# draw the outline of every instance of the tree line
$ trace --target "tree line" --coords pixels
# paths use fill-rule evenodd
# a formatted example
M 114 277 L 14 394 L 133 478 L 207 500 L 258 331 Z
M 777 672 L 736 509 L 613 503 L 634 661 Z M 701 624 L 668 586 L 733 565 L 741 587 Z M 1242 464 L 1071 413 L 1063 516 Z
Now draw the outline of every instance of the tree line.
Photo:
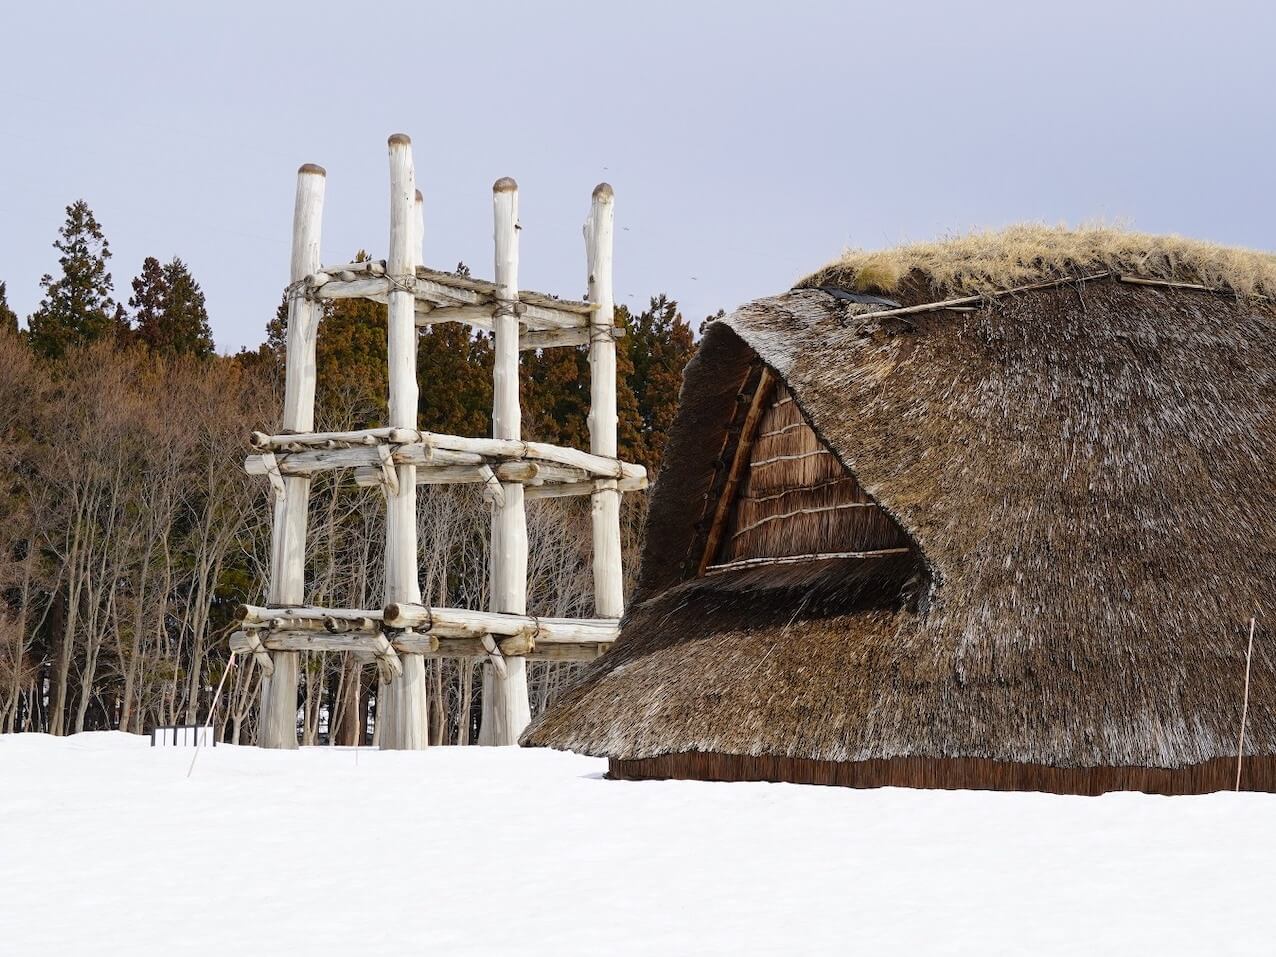
M 206 721 L 218 686 L 217 732 L 224 741 L 253 742 L 260 675 L 251 658 L 228 670 L 227 638 L 239 603 L 264 604 L 272 507 L 269 484 L 243 473 L 246 439 L 251 430 L 273 431 L 281 409 L 287 311 L 283 298 L 258 348 L 218 355 L 201 287 L 181 258 L 146 257 L 123 303 L 116 298 L 108 239 L 83 200 L 70 204 L 55 243 L 59 267 L 41 278 L 42 299 L 22 329 L 0 281 L 0 608 L 0 731 L 148 730 L 158 725 Z M 694 349 L 692 331 L 672 299 L 659 294 L 638 314 L 617 306 L 620 455 L 657 473 L 684 366 Z M 340 473 L 324 473 L 313 481 L 306 572 L 309 602 L 323 606 L 378 607 L 381 603 L 383 498 Z M 325 305 L 318 338 L 317 430 L 375 428 L 385 422 L 387 392 L 385 308 L 375 303 L 340 299 Z M 423 597 L 433 604 L 487 608 L 488 508 L 475 488 L 422 486 L 418 512 Z M 455 434 L 491 434 L 492 342 L 459 324 L 439 324 L 418 337 L 419 420 L 425 428 Z M 529 505 L 529 609 L 534 615 L 592 615 L 588 499 L 539 500 Z M 376 670 L 346 655 L 304 654 L 298 725 L 305 743 L 362 743 L 375 725 Z M 523 432 L 530 438 L 588 448 L 588 363 L 584 347 L 526 352 L 522 358 Z M 464 744 L 476 739 L 481 703 L 480 659 L 429 660 L 431 742 Z M 535 713 L 570 676 L 572 666 L 537 663 L 529 671 Z M 627 571 L 634 571 L 646 497 L 626 496 L 623 516 Z

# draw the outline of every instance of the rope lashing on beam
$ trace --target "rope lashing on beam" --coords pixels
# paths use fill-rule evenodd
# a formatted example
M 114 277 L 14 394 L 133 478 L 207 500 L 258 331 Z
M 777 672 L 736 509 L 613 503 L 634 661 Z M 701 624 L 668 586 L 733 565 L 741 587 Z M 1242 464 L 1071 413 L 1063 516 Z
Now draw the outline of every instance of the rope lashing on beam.
M 416 278 L 415 274 L 408 274 L 396 275 L 392 274 L 387 271 L 384 275 L 390 286 L 389 292 L 400 291 L 415 295 L 416 289 Z
M 276 497 L 282 499 L 285 494 L 285 485 L 276 456 L 272 451 L 267 451 L 261 455 L 262 462 L 265 468 L 266 473 Z
M 526 310 L 525 304 L 516 300 L 512 301 L 508 300 L 497 300 L 497 304 L 494 309 L 492 315 L 493 319 L 512 316 L 519 317 L 525 314 Z
M 267 678 L 273 676 L 274 669 L 273 662 L 269 653 L 264 646 L 257 629 L 240 631 L 249 650 Z
M 285 300 L 290 302 L 297 299 L 314 299 L 312 291 L 311 277 L 305 277 L 301 279 L 288 284 L 285 288 Z
M 507 674 L 507 669 L 504 661 L 504 657 L 491 634 L 483 634 L 480 639 L 483 647 L 494 670 L 500 677 L 504 678 Z
M 398 654 L 384 632 L 378 632 L 375 636 L 372 651 L 382 680 L 387 681 L 402 675 L 403 671 L 402 662 Z
M 398 495 L 399 485 L 397 470 L 393 461 L 393 447 L 389 444 L 380 444 L 376 446 L 383 478 L 383 492 L 388 496 Z
M 483 496 L 497 507 L 503 506 L 505 501 L 505 493 L 500 481 L 490 466 L 484 465 L 479 470 L 484 483 Z

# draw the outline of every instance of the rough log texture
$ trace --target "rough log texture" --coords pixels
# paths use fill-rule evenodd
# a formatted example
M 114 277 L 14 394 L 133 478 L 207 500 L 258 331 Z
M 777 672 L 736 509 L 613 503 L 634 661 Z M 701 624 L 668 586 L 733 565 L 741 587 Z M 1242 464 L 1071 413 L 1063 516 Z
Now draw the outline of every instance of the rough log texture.
M 614 317 L 613 268 L 614 200 L 612 188 L 604 182 L 593 191 L 590 213 L 584 229 L 587 253 L 589 300 L 598 307 L 592 319 L 589 353 L 591 401 L 588 422 L 592 454 L 611 459 L 617 458 L 616 346 L 610 332 Z M 624 611 L 620 518 L 620 490 L 614 482 L 596 483 L 591 496 L 592 562 L 596 615 L 603 618 L 619 618 Z
M 376 465 L 380 460 L 377 446 L 390 442 L 396 464 L 479 465 L 497 461 L 537 460 L 572 468 L 598 478 L 641 479 L 647 477 L 643 466 L 619 461 L 613 456 L 604 456 L 546 443 L 495 438 L 491 439 L 462 437 L 405 429 L 377 430 L 362 433 L 365 439 L 336 440 L 307 435 L 253 436 L 259 447 L 297 450 L 275 452 L 275 462 L 284 475 L 311 474 L 322 469 Z M 252 474 L 266 474 L 269 466 L 263 456 L 249 456 L 245 468 Z
M 519 321 L 515 306 L 518 302 L 518 191 L 513 179 L 501 179 L 494 185 L 493 198 L 496 288 L 494 292 L 500 307 L 493 316 L 494 342 L 493 439 L 521 445 L 521 413 L 519 397 Z M 492 611 L 519 615 L 525 614 L 528 547 L 523 485 L 516 483 L 501 483 L 500 502 L 493 502 L 490 562 Z M 530 720 L 525 661 L 521 658 L 510 658 L 501 669 L 490 667 L 483 669 L 483 710 L 479 739 L 480 745 L 514 745 Z
M 440 321 L 461 321 L 485 330 L 490 327 L 491 318 L 500 300 L 498 284 L 486 284 L 482 290 L 466 289 L 462 282 L 483 283 L 422 268 L 417 269 L 417 279 L 406 281 L 414 300 L 414 314 L 419 314 L 422 324 Z M 580 328 L 588 325 L 592 309 L 588 304 L 574 303 L 535 293 L 522 293 L 519 314 L 525 329 L 536 331 Z M 319 300 L 359 298 L 385 303 L 396 287 L 388 275 L 350 280 L 328 279 L 318 286 L 310 285 L 311 296 Z
M 391 225 L 386 278 L 397 283 L 388 300 L 389 426 L 415 430 L 417 423 L 418 389 L 416 374 L 415 294 L 400 287 L 412 283 L 421 247 L 421 210 L 415 182 L 411 145 L 406 136 L 397 135 L 390 140 L 390 197 Z M 396 463 L 396 487 L 387 488 L 386 505 L 385 602 L 420 601 L 417 562 L 415 465 Z M 381 693 L 386 723 L 379 740 L 382 749 L 423 750 L 428 744 L 425 672 L 424 660 L 418 655 L 406 655 L 399 675 L 383 675 Z
M 428 607 L 417 604 L 391 604 L 379 616 L 388 628 L 411 628 L 422 632 L 454 637 L 475 636 L 486 634 L 500 635 L 533 634 L 539 643 L 599 643 L 615 640 L 618 627 L 617 619 L 538 618 L 523 614 L 488 612 L 468 609 Z
M 277 632 L 248 633 L 235 631 L 229 639 L 230 649 L 240 654 L 255 653 L 265 655 L 268 662 L 271 654 L 283 650 L 357 654 L 375 661 L 378 648 L 375 635 L 351 634 L 330 634 L 323 632 L 286 630 Z M 418 655 L 427 658 L 469 658 L 485 656 L 488 652 L 482 639 L 475 637 L 441 637 L 404 632 L 385 636 L 398 655 Z M 594 660 L 611 647 L 610 641 L 595 644 L 573 643 L 537 643 L 525 636 L 512 636 L 500 642 L 499 649 L 503 662 L 506 656 L 557 662 L 586 662 Z
M 304 560 L 310 480 L 304 476 L 283 477 L 283 495 L 276 495 L 272 533 L 271 569 L 268 597 L 271 604 L 299 604 L 304 602 Z M 290 299 L 286 349 L 284 430 L 306 432 L 313 430 L 316 367 L 315 350 L 320 314 L 319 304 L 296 294 Z M 296 652 L 281 652 L 272 656 L 272 673 L 262 681 L 259 741 L 264 748 L 297 748 L 296 719 L 299 662 Z M 298 172 L 289 281 L 296 283 L 318 268 L 320 257 L 320 238 L 326 177 L 318 166 L 306 165 Z

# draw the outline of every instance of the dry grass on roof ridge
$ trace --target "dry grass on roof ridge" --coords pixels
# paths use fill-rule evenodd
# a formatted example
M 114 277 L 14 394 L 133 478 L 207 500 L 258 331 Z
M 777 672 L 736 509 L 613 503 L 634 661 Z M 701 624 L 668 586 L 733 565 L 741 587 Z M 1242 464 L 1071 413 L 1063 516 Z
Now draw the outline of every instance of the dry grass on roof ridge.
M 1074 276 L 1097 270 L 1125 273 L 1145 277 L 1197 283 L 1243 295 L 1276 297 L 1276 255 L 1169 235 L 1153 235 L 1107 226 L 1077 228 L 1020 223 L 1000 230 L 984 230 L 937 241 L 904 245 L 883 251 L 848 250 L 840 258 L 798 282 L 798 288 L 831 285 L 880 294 L 896 293 L 918 279 L 940 294 L 974 294 L 1001 290 L 1046 279 Z

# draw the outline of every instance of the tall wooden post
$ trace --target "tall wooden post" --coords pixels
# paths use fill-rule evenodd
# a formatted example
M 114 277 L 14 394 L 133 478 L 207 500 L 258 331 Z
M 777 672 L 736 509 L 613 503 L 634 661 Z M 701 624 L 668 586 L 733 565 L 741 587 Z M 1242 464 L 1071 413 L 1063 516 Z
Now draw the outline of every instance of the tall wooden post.
M 304 585 L 305 549 L 310 479 L 288 475 L 283 480 L 283 494 L 276 497 L 273 519 L 269 602 L 273 605 L 304 605 Z M 282 427 L 284 431 L 307 432 L 313 431 L 316 376 L 315 346 L 321 310 L 319 302 L 303 297 L 293 284 L 290 291 L 286 347 L 285 406 Z M 263 747 L 293 749 L 297 748 L 296 722 L 299 661 L 296 651 L 272 651 L 273 674 L 262 681 L 259 742 Z M 290 283 L 295 284 L 320 269 L 320 237 L 326 174 L 322 167 L 307 163 L 298 170 L 291 254 Z
M 415 281 L 422 237 L 410 138 L 402 133 L 389 137 L 391 220 L 387 273 L 393 285 L 388 298 L 389 426 L 411 429 L 417 428 L 418 389 L 416 371 Z M 397 489 L 388 487 L 385 565 L 385 604 L 400 602 L 420 603 L 417 554 L 416 496 L 416 466 L 397 465 Z M 402 654 L 402 674 L 380 684 L 378 723 L 385 721 L 379 743 L 382 749 L 420 749 L 428 746 L 424 657 L 420 654 Z
M 612 328 L 614 319 L 613 264 L 614 194 L 610 185 L 602 183 L 593 190 L 590 215 L 585 227 L 588 273 L 588 298 L 598 307 L 592 315 L 589 352 L 591 404 L 588 420 L 592 453 L 617 458 L 616 354 Z M 623 613 L 623 585 L 620 528 L 620 493 L 614 480 L 596 482 L 591 502 L 595 610 L 598 617 L 619 618 Z
M 519 320 L 516 307 L 518 300 L 518 204 L 517 183 L 506 177 L 493 184 L 495 259 L 495 275 L 499 305 L 493 317 L 494 350 L 493 438 L 521 440 L 521 412 L 519 394 Z M 490 566 L 491 611 L 525 614 L 528 549 L 523 484 L 501 483 L 502 494 L 493 506 Z M 530 720 L 525 657 L 506 657 L 503 677 L 490 665 L 484 668 L 483 711 L 479 740 L 480 745 L 514 745 Z

